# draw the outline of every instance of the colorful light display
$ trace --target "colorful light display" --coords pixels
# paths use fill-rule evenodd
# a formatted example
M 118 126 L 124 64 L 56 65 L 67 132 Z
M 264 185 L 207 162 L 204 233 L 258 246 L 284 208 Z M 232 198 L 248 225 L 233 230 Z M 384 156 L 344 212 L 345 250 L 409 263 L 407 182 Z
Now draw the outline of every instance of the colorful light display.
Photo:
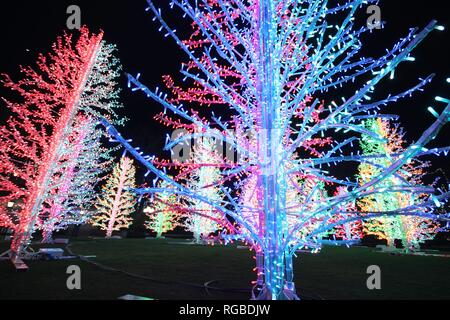
M 181 215 L 179 211 L 180 205 L 176 195 L 172 194 L 169 192 L 162 192 L 154 196 L 149 206 L 147 206 L 144 210 L 150 220 L 145 224 L 146 228 L 156 233 L 156 238 L 161 238 L 162 234 L 174 230 L 177 226 L 181 225 L 180 220 Z M 159 188 L 164 189 L 170 188 L 167 182 L 161 181 L 159 183 Z
M 413 249 L 419 249 L 422 242 L 433 239 L 440 227 L 439 223 L 432 220 L 411 216 L 386 216 L 364 222 L 365 233 L 387 241 L 388 246 L 395 247 L 395 240 L 401 240 L 406 251 Z M 366 121 L 366 128 L 387 140 L 383 141 L 375 141 L 366 135 L 360 140 L 364 155 L 385 154 L 386 157 L 379 159 L 375 158 L 370 162 L 364 163 L 359 166 L 359 176 L 362 185 L 381 172 L 382 168 L 388 166 L 396 160 L 396 154 L 400 154 L 404 149 L 404 134 L 399 125 L 380 119 L 371 119 Z M 368 196 L 359 200 L 359 206 L 365 211 L 395 210 L 409 205 L 413 205 L 427 195 L 403 193 L 380 193 Z M 430 166 L 428 162 L 413 160 L 403 166 L 400 172 L 383 181 L 383 185 L 388 188 L 398 186 L 406 182 L 415 185 L 422 185 L 422 178 L 426 173 L 426 169 Z
M 235 0 L 169 1 L 170 7 L 179 9 L 187 19 L 192 20 L 193 35 L 185 41 L 164 20 L 162 11 L 148 0 L 148 8 L 167 36 L 171 36 L 190 60 L 182 66 L 181 74 L 185 77 L 183 86 L 176 85 L 171 77 L 165 77 L 165 85 L 170 88 L 171 97 L 159 89 L 151 90 L 139 81 L 140 76 L 129 76 L 129 86 L 161 104 L 164 110 L 159 120 L 187 131 L 186 136 L 167 141 L 166 150 L 196 137 L 195 127 L 206 137 L 216 137 L 219 129 L 223 141 L 233 146 L 240 155 L 237 163 L 222 165 L 220 189 L 226 201 L 203 195 L 170 177 L 154 163 L 154 159 L 135 148 L 106 120 L 102 121 L 112 137 L 153 174 L 170 185 L 170 190 L 153 187 L 134 190 L 140 194 L 168 192 L 202 202 L 228 218 L 221 220 L 225 227 L 221 235 L 224 241 L 243 240 L 257 252 L 258 289 L 254 299 L 296 299 L 292 259 L 297 249 L 306 247 L 316 252 L 325 243 L 352 243 L 352 241 L 323 240 L 323 235 L 335 227 L 374 217 L 401 215 L 435 219 L 448 218 L 448 215 L 434 215 L 435 208 L 448 198 L 448 193 L 435 193 L 434 188 L 403 183 L 394 187 L 386 187 L 383 182 L 401 171 L 403 166 L 413 159 L 426 155 L 447 152 L 446 148 L 428 150 L 424 147 L 432 140 L 448 120 L 450 113 L 449 100 L 440 100 L 447 105 L 437 119 L 415 143 L 404 149 L 392 163 L 383 167 L 381 172 L 363 184 L 349 177 L 339 178 L 333 173 L 343 163 L 365 163 L 374 158 L 387 158 L 386 154 L 366 156 L 358 151 L 358 143 L 362 134 L 381 141 L 381 136 L 366 129 L 363 124 L 364 120 L 393 117 L 379 113 L 384 106 L 411 95 L 431 81 L 433 76 L 425 78 L 412 88 L 378 101 L 373 101 L 371 96 L 378 84 L 395 70 L 399 64 L 409 60 L 411 52 L 437 25 L 434 20 L 422 30 L 413 29 L 380 58 L 361 58 L 362 43 L 360 37 L 370 29 L 354 27 L 354 16 L 361 6 L 375 1 L 352 0 L 331 8 L 323 0 L 299 1 L 291 0 Z M 379 193 L 412 194 L 428 195 L 413 205 L 407 204 L 393 210 L 354 212 L 352 204 L 362 198 Z M 194 107 L 200 105 L 221 108 L 232 114 L 228 119 L 211 114 L 201 117 Z M 340 87 L 358 84 L 358 90 L 349 96 L 326 102 L 323 95 L 339 97 Z M 303 199 L 293 211 L 287 204 L 292 187 Z M 344 189 L 333 196 L 320 195 L 326 185 Z
M 188 175 L 186 187 L 201 195 L 218 203 L 220 203 L 224 196 L 220 189 L 220 184 L 222 180 L 222 176 L 220 172 L 223 162 L 220 151 L 218 152 L 216 140 L 209 138 L 204 137 L 196 139 L 193 149 L 191 163 L 189 170 L 182 171 L 181 175 Z M 221 229 L 221 225 L 217 221 L 223 220 L 223 213 L 218 211 L 207 203 L 196 199 L 188 198 L 189 207 L 184 224 L 185 229 L 193 233 L 194 239 L 196 243 L 200 243 L 207 239 L 211 234 Z
M 95 187 L 97 182 L 101 180 L 101 175 L 108 170 L 112 158 L 109 150 L 102 146 L 100 139 L 105 133 L 97 127 L 97 121 L 83 115 L 79 115 L 75 122 L 72 134 L 66 142 L 59 159 L 59 170 L 54 174 L 53 181 L 49 194 L 44 201 L 37 226 L 42 232 L 43 242 L 51 242 L 53 233 L 66 228 L 70 225 L 85 223 L 90 217 L 90 210 L 94 204 L 95 194 Z
M 330 233 L 335 239 L 346 240 L 359 240 L 364 237 L 364 233 L 363 224 L 361 220 L 357 220 L 358 216 L 355 201 L 352 201 L 348 203 L 341 203 L 344 207 L 342 211 L 345 212 L 351 212 L 347 214 L 339 214 L 331 219 L 331 221 L 337 221 L 348 220 L 353 218 L 357 219 L 353 221 L 343 225 L 335 226 L 333 230 L 330 231 Z M 347 187 L 339 187 L 334 196 L 344 195 L 348 193 Z
M 109 176 L 105 184 L 102 188 L 102 193 L 97 200 L 96 206 L 97 212 L 91 219 L 92 226 L 97 226 L 106 231 L 106 237 L 111 237 L 113 232 L 128 228 L 132 221 L 130 214 L 134 212 L 134 208 L 136 203 L 136 198 L 130 189 L 135 187 L 135 168 L 133 164 L 133 160 L 127 157 L 122 157 L 119 163 L 115 164 L 113 171 Z
M 115 108 L 122 106 L 117 101 L 118 94 L 115 81 L 119 74 L 120 67 L 117 60 L 113 55 L 115 48 L 102 41 L 103 33 L 92 35 L 87 28 L 82 28 L 78 39 L 74 40 L 73 36 L 66 34 L 56 40 L 50 53 L 39 56 L 36 68 L 27 67 L 21 69 L 24 78 L 16 82 L 6 75 L 1 83 L 22 98 L 19 102 L 5 101 L 13 114 L 4 126 L 0 127 L 0 202 L 15 202 L 14 210 L 0 207 L 0 225 L 14 230 L 11 247 L 12 258 L 18 258 L 29 243 L 37 224 L 46 199 L 56 195 L 52 192 L 55 177 L 60 170 L 61 158 L 68 141 L 74 130 L 74 122 L 78 114 L 97 117 L 102 116 L 118 124 Z

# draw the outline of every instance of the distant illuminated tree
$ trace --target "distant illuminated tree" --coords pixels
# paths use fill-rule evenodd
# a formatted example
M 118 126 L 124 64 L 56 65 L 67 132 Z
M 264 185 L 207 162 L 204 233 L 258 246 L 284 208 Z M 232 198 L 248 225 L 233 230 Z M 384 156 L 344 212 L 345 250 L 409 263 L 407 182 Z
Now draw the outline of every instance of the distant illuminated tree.
M 193 148 L 191 164 L 188 171 L 184 171 L 182 174 L 188 175 L 186 186 L 201 196 L 206 197 L 220 203 L 224 196 L 220 184 L 222 177 L 220 171 L 220 167 L 223 162 L 221 149 L 217 147 L 217 143 L 214 139 L 203 137 L 196 140 Z M 189 209 L 184 223 L 184 227 L 193 234 L 195 242 L 199 243 L 208 238 L 208 236 L 222 228 L 219 222 L 223 217 L 223 213 L 206 203 L 195 199 L 186 199 L 189 203 Z
M 149 205 L 144 210 L 149 220 L 145 225 L 146 228 L 156 233 L 156 238 L 161 238 L 163 233 L 166 233 L 173 230 L 180 225 L 180 219 L 181 215 L 177 209 L 181 207 L 176 195 L 164 192 L 162 192 L 155 195 Z M 167 188 L 168 186 L 166 182 L 160 180 L 159 187 L 162 188 Z
M 404 217 L 401 221 L 402 225 L 402 231 L 401 238 L 404 248 L 406 252 L 420 250 L 420 245 L 427 241 L 434 239 L 438 232 L 445 229 L 441 228 L 440 223 L 431 219 L 423 219 L 419 217 Z
M 354 221 L 341 225 L 335 226 L 331 233 L 336 239 L 347 240 L 360 240 L 364 237 L 364 233 L 363 222 L 360 220 L 354 220 Z M 351 201 L 348 203 L 341 204 L 345 207 L 343 211 L 347 214 L 340 214 L 336 216 L 331 219 L 333 221 L 338 221 L 347 220 L 358 217 L 355 201 Z M 336 192 L 336 196 L 344 195 L 349 191 L 344 187 L 339 187 Z
M 13 231 L 11 247 L 12 258 L 19 257 L 30 241 L 46 199 L 52 192 L 53 180 L 59 170 L 61 154 L 74 129 L 74 122 L 78 114 L 97 117 L 102 116 L 116 123 L 120 123 L 114 110 L 122 105 L 117 102 L 118 94 L 116 80 L 120 73 L 120 67 L 118 61 L 114 56 L 115 47 L 102 41 L 103 33 L 95 35 L 90 34 L 87 28 L 81 28 L 78 40 L 74 39 L 72 35 L 65 34 L 57 39 L 52 47 L 52 51 L 46 55 L 39 55 L 36 67 L 21 67 L 23 78 L 15 82 L 8 76 L 4 74 L 2 84 L 11 90 L 20 98 L 15 102 L 3 99 L 12 113 L 6 124 L 0 128 L 0 202 L 13 202 L 17 204 L 12 211 L 0 207 L 0 225 Z
M 379 239 L 385 239 L 389 247 L 395 247 L 395 240 L 401 240 L 406 250 L 420 248 L 419 244 L 427 240 L 433 239 L 439 227 L 439 223 L 432 220 L 413 216 L 387 216 L 369 220 L 364 223 L 365 234 L 373 235 Z M 370 162 L 364 163 L 359 166 L 359 176 L 362 184 L 380 174 L 384 167 L 391 165 L 396 159 L 404 150 L 404 132 L 398 125 L 382 119 L 372 119 L 366 121 L 367 129 L 383 137 L 386 141 L 374 141 L 370 136 L 363 136 L 361 143 L 364 155 L 386 154 L 386 158 L 374 159 Z M 426 197 L 426 194 L 399 193 L 384 193 L 374 194 L 360 199 L 359 206 L 365 211 L 373 211 L 394 210 L 420 202 L 420 198 Z M 426 173 L 425 169 L 429 167 L 429 162 L 414 160 L 403 166 L 402 170 L 384 181 L 383 185 L 387 188 L 398 186 L 407 182 L 414 185 L 422 185 L 422 178 Z
M 450 113 L 450 100 L 440 98 L 447 106 L 430 128 L 379 174 L 361 185 L 351 177 L 338 178 L 334 174 L 346 161 L 358 164 L 370 161 L 371 157 L 359 154 L 358 141 L 363 133 L 379 141 L 382 137 L 365 129 L 362 122 L 367 119 L 393 116 L 379 113 L 384 106 L 411 95 L 431 81 L 433 76 L 420 80 L 415 87 L 373 102 L 373 93 L 382 80 L 392 74 L 400 63 L 410 60 L 411 51 L 434 29 L 442 30 L 433 20 L 422 30 L 413 29 L 392 48 L 378 58 L 361 57 L 362 39 L 369 28 L 355 26 L 358 9 L 364 4 L 376 2 L 368 0 L 349 0 L 332 7 L 324 0 L 297 1 L 293 0 L 169 0 L 166 5 L 180 11 L 182 15 L 191 21 L 193 30 L 191 36 L 183 39 L 163 18 L 163 12 L 151 0 L 147 0 L 149 10 L 166 36 L 171 36 L 189 59 L 181 68 L 183 84 L 178 86 L 173 78 L 165 77 L 165 83 L 171 92 L 167 95 L 159 87 L 152 91 L 141 82 L 140 76 L 128 75 L 130 89 L 140 91 L 163 106 L 164 121 L 186 129 L 186 135 L 168 140 L 166 150 L 197 138 L 199 131 L 203 137 L 215 137 L 220 129 L 222 141 L 231 145 L 242 156 L 234 163 L 223 164 L 221 170 L 224 202 L 201 195 L 178 180 L 171 178 L 153 162 L 153 158 L 136 149 L 106 120 L 102 121 L 110 134 L 151 173 L 170 184 L 169 192 L 205 203 L 222 213 L 225 227 L 221 235 L 226 242 L 237 240 L 244 241 L 261 253 L 262 267 L 258 272 L 262 277 L 262 284 L 254 298 L 261 299 L 296 299 L 292 259 L 297 249 L 307 247 L 317 252 L 326 241 L 321 235 L 337 226 L 359 220 L 388 215 L 416 215 L 426 218 L 444 218 L 434 214 L 436 206 L 448 198 L 448 193 L 434 194 L 436 190 L 407 183 L 386 189 L 382 182 L 399 173 L 405 164 L 415 158 L 432 153 L 443 153 L 443 149 L 428 150 L 424 148 L 448 121 Z M 393 210 L 362 212 L 353 217 L 332 222 L 331 217 L 338 215 L 345 217 L 349 214 L 347 204 L 373 193 L 404 193 L 427 194 L 419 203 Z M 311 206 L 308 212 L 289 213 L 286 205 L 292 177 L 320 182 L 307 189 L 300 183 L 298 193 L 305 197 L 304 206 Z M 257 191 L 256 204 L 252 209 L 240 201 L 241 187 L 253 184 Z M 317 196 L 324 184 L 331 184 L 335 187 L 347 187 L 346 194 L 327 197 Z M 136 189 L 137 194 L 152 194 L 162 192 L 158 187 Z M 345 86 L 352 91 L 344 98 L 341 90 Z M 244 211 L 252 212 L 251 222 L 245 215 Z M 288 217 L 299 218 L 291 225 Z M 317 199 L 313 206 L 308 203 L 310 199 Z M 256 225 L 253 216 L 261 220 Z
M 92 225 L 97 226 L 106 231 L 106 237 L 111 237 L 113 232 L 128 228 L 132 221 L 130 214 L 134 212 L 136 199 L 133 193 L 128 189 L 135 188 L 135 168 L 133 164 L 133 160 L 127 157 L 122 157 L 119 163 L 115 164 L 113 171 L 109 176 L 105 184 L 102 188 L 101 195 L 98 197 L 96 205 L 97 213 L 91 219 Z

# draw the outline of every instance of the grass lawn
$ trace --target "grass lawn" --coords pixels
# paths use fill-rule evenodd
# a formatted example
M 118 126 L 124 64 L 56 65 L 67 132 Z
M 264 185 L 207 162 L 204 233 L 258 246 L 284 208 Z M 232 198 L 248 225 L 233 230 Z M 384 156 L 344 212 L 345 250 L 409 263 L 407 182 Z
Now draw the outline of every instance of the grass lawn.
M 72 249 L 75 253 L 83 255 L 97 255 L 92 260 L 107 266 L 162 281 L 158 282 L 132 277 L 127 274 L 104 270 L 81 260 L 33 261 L 28 263 L 30 270 L 25 273 L 16 273 L 9 261 L 0 261 L 0 299 L 114 299 L 126 294 L 140 295 L 157 299 L 249 299 L 249 293 L 240 291 L 212 291 L 208 293 L 202 288 L 189 285 L 183 282 L 200 285 L 208 281 L 217 280 L 214 286 L 220 287 L 245 289 L 251 287 L 250 282 L 255 279 L 253 254 L 247 250 L 238 249 L 234 246 L 203 246 L 176 244 L 170 243 L 183 241 L 174 239 L 160 240 L 128 239 L 118 240 L 72 240 Z M 450 259 L 438 257 L 400 256 L 375 252 L 372 248 L 357 247 L 349 249 L 338 247 L 326 247 L 319 255 L 299 254 L 295 262 L 295 280 L 299 293 L 306 298 L 341 299 L 450 299 Z M 379 265 L 382 273 L 382 290 L 369 291 L 366 286 L 366 270 L 369 265 Z M 82 274 L 82 289 L 70 291 L 66 286 L 66 267 L 73 264 L 80 266 Z M 0 243 L 0 252 L 8 247 L 6 242 Z M 179 283 L 165 282 L 171 280 Z

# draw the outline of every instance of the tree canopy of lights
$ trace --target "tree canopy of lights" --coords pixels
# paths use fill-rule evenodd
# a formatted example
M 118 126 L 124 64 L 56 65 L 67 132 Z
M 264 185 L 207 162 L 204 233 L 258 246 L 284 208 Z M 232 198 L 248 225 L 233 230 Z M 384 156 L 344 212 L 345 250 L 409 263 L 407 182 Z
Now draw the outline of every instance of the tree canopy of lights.
M 440 224 L 430 219 L 412 216 L 385 216 L 365 221 L 364 227 L 367 234 L 375 236 L 379 239 L 385 239 L 389 247 L 395 247 L 395 240 L 401 240 L 406 250 L 420 248 L 420 243 L 428 240 L 432 240 L 440 228 Z M 374 141 L 370 136 L 363 136 L 361 140 L 361 146 L 365 155 L 386 154 L 385 158 L 374 159 L 370 162 L 361 164 L 359 168 L 360 183 L 363 184 L 380 174 L 381 170 L 395 161 L 398 154 L 402 153 L 405 144 L 403 130 L 396 124 L 379 118 L 367 120 L 365 124 L 366 128 L 386 139 L 385 141 Z M 426 197 L 426 195 L 407 193 L 381 193 L 370 195 L 359 200 L 359 205 L 363 211 L 379 211 L 384 209 L 395 210 L 419 202 L 421 197 Z M 426 169 L 431 165 L 426 161 L 414 160 L 404 165 L 398 173 L 384 180 L 382 184 L 388 188 L 402 185 L 405 180 L 414 185 L 422 185 L 422 178 L 426 173 Z
M 15 81 L 7 75 L 3 75 L 2 84 L 13 91 L 20 98 L 16 101 L 4 100 L 12 115 L 0 129 L 0 203 L 12 202 L 16 204 L 13 209 L 0 207 L 0 225 L 13 231 L 11 254 L 13 258 L 21 255 L 30 241 L 38 223 L 40 213 L 46 210 L 44 202 L 58 193 L 55 178 L 59 179 L 64 162 L 61 157 L 67 157 L 66 149 L 71 136 L 76 132 L 75 119 L 80 114 L 90 117 L 104 117 L 115 123 L 120 125 L 115 109 L 121 106 L 118 100 L 118 91 L 116 87 L 116 80 L 120 73 L 120 64 L 114 56 L 115 47 L 102 41 L 103 33 L 91 34 L 87 28 L 82 27 L 77 38 L 69 33 L 57 38 L 50 52 L 39 56 L 35 67 L 21 67 L 22 79 Z M 61 193 L 65 192 L 65 187 L 61 186 Z
M 133 147 L 108 121 L 102 120 L 111 136 L 156 177 L 170 184 L 170 192 L 205 203 L 223 214 L 224 231 L 220 234 L 226 242 L 242 240 L 259 253 L 258 283 L 254 289 L 255 299 L 298 299 L 293 279 L 292 258 L 298 249 L 307 248 L 317 252 L 324 243 L 350 243 L 344 240 L 327 240 L 322 236 L 336 226 L 381 216 L 403 215 L 434 219 L 448 219 L 448 215 L 435 215 L 435 208 L 448 199 L 448 193 L 439 193 L 433 188 L 402 181 L 398 186 L 386 187 L 383 182 L 393 176 L 398 176 L 404 165 L 413 159 L 426 155 L 448 152 L 447 148 L 425 149 L 427 145 L 448 121 L 450 110 L 449 100 L 441 98 L 436 121 L 411 145 L 405 148 L 392 163 L 383 167 L 380 173 L 361 185 L 355 177 L 340 178 L 335 172 L 345 163 L 357 164 L 370 162 L 374 158 L 387 158 L 385 154 L 366 156 L 360 152 L 358 143 L 364 134 L 378 141 L 385 138 L 364 128 L 364 120 L 379 118 L 389 119 L 394 116 L 382 112 L 385 106 L 421 91 L 433 79 L 432 75 L 418 81 L 414 87 L 390 94 L 377 102 L 373 97 L 377 85 L 395 71 L 398 66 L 411 60 L 411 52 L 431 31 L 440 29 L 434 20 L 422 29 L 412 29 L 380 57 L 362 57 L 362 35 L 371 31 L 368 27 L 356 25 L 355 15 L 374 1 L 352 0 L 331 8 L 325 0 L 298 1 L 294 0 L 172 0 L 167 3 L 171 10 L 180 12 L 192 25 L 192 35 L 186 39 L 167 23 L 164 16 L 169 9 L 163 10 L 148 0 L 148 10 L 164 35 L 172 38 L 189 59 L 181 66 L 182 84 L 168 76 L 163 79 L 169 93 L 158 87 L 153 90 L 141 83 L 141 74 L 128 76 L 130 89 L 140 91 L 163 107 L 162 121 L 187 131 L 184 136 L 166 140 L 166 151 L 195 138 L 200 131 L 203 137 L 216 137 L 219 129 L 224 143 L 231 145 L 240 154 L 238 162 L 225 161 L 221 168 L 222 182 L 220 189 L 226 199 L 219 201 L 199 193 L 183 183 L 171 178 L 154 163 L 154 158 Z M 393 210 L 350 212 L 352 203 L 371 194 L 380 193 L 423 195 L 413 205 L 407 204 Z M 239 199 L 245 185 L 255 185 L 257 197 L 243 203 Z M 287 203 L 291 187 L 296 188 L 304 201 L 291 208 Z M 324 186 L 335 189 L 345 187 L 346 191 L 333 196 L 319 195 Z M 158 193 L 162 191 L 156 186 L 134 190 L 140 194 Z M 351 94 L 344 96 L 341 91 L 344 85 Z M 255 213 L 248 216 L 245 211 Z
M 92 226 L 97 226 L 106 231 L 106 237 L 111 237 L 113 232 L 128 228 L 134 219 L 129 215 L 135 211 L 136 198 L 130 189 L 135 188 L 135 177 L 136 171 L 132 160 L 128 157 L 124 156 L 114 167 L 105 184 L 102 188 L 101 195 L 98 197 L 96 205 L 97 213 L 91 219 Z
M 180 205 L 176 195 L 170 193 L 171 192 L 161 192 L 154 196 L 148 206 L 144 210 L 149 220 L 145 223 L 145 227 L 151 231 L 156 233 L 156 238 L 161 238 L 162 234 L 174 230 L 177 226 L 181 225 L 180 220 L 181 216 L 179 211 Z M 166 182 L 160 181 L 158 186 L 162 190 L 166 190 L 171 186 Z
M 95 189 L 96 184 L 101 180 L 101 175 L 108 170 L 112 160 L 111 151 L 103 146 L 100 140 L 105 133 L 98 127 L 96 120 L 91 117 L 79 115 L 75 121 L 75 125 L 69 138 L 65 143 L 63 150 L 60 155 L 59 164 L 60 169 L 55 174 L 53 178 L 53 183 L 59 187 L 52 188 L 44 202 L 42 211 L 39 217 L 38 227 L 42 232 L 43 242 L 51 242 L 54 232 L 66 229 L 69 225 L 82 224 L 88 221 L 90 217 L 90 213 L 96 196 Z

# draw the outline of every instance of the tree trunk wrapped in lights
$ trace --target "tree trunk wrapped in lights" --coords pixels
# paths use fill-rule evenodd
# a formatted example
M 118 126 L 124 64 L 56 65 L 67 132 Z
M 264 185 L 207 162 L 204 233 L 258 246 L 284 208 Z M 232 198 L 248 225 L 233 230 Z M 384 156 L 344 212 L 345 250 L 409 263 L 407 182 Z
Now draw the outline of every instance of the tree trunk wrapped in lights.
M 182 127 L 189 123 L 207 137 L 214 137 L 220 129 L 223 141 L 233 146 L 241 156 L 235 164 L 221 170 L 225 203 L 201 195 L 170 177 L 153 163 L 154 159 L 137 150 L 106 120 L 102 121 L 112 137 L 153 174 L 170 184 L 170 193 L 204 202 L 223 214 L 225 228 L 221 235 L 226 241 L 243 240 L 257 251 L 262 285 L 255 299 L 297 299 L 293 278 L 292 258 L 297 249 L 307 247 L 317 251 L 325 243 L 337 243 L 322 239 L 323 234 L 336 226 L 384 215 L 416 215 L 426 218 L 448 218 L 448 215 L 434 215 L 435 206 L 448 199 L 448 193 L 432 195 L 436 190 L 407 183 L 391 188 L 384 188 L 383 181 L 398 173 L 407 162 L 420 156 L 447 152 L 446 148 L 429 150 L 424 148 L 436 135 L 448 120 L 450 107 L 447 99 L 441 99 L 448 105 L 428 130 L 395 161 L 362 185 L 352 178 L 338 178 L 333 173 L 342 163 L 365 163 L 373 157 L 359 154 L 359 139 L 363 133 L 378 141 L 384 138 L 364 128 L 363 120 L 390 116 L 379 114 L 382 107 L 420 90 L 433 79 L 430 75 L 412 88 L 379 101 L 371 101 L 371 96 L 379 82 L 391 74 L 400 63 L 409 60 L 411 51 L 437 26 L 434 20 L 421 31 L 414 29 L 378 59 L 361 57 L 361 36 L 370 29 L 354 27 L 354 16 L 361 6 L 375 1 L 351 0 L 335 7 L 328 7 L 326 0 L 297 1 L 293 0 L 202 0 L 198 1 L 170 0 L 170 7 L 179 9 L 187 19 L 192 20 L 193 36 L 184 41 L 164 20 L 163 12 L 148 0 L 148 8 L 166 35 L 172 37 L 189 58 L 189 62 L 183 64 L 181 72 L 186 84 L 178 86 L 172 78 L 166 77 L 165 82 L 172 92 L 171 97 L 159 89 L 151 90 L 140 81 L 140 75 L 129 76 L 129 86 L 134 91 L 140 91 L 164 107 L 163 120 Z M 428 194 L 420 202 L 390 211 L 355 213 L 346 204 L 376 193 Z M 296 222 L 291 224 L 286 204 L 290 179 L 294 176 L 304 179 L 312 176 L 318 183 L 308 190 L 299 185 L 299 194 L 305 194 L 304 212 L 299 207 Z M 240 187 L 253 184 L 260 195 L 255 203 L 242 203 L 239 199 Z M 323 184 L 333 184 L 335 188 L 346 187 L 347 192 L 329 197 L 316 197 Z M 341 97 L 339 88 L 350 83 L 360 89 L 349 96 L 325 102 L 325 96 Z M 166 151 L 196 137 L 196 133 L 190 128 L 185 136 L 167 142 Z M 140 194 L 162 192 L 157 186 L 134 190 Z M 225 109 L 221 117 L 212 112 L 210 116 L 203 115 L 213 108 Z M 193 108 L 199 105 L 210 106 L 202 115 Z M 250 222 L 241 212 L 252 209 L 253 214 Z M 340 222 L 330 220 L 337 215 L 344 217 Z M 257 229 L 253 223 L 255 217 L 260 219 Z M 319 199 L 313 206 L 309 203 L 313 198 Z
M 313 176 L 300 177 L 297 175 L 292 175 L 287 182 L 286 203 L 286 215 L 287 229 L 292 230 L 300 221 L 307 221 L 303 227 L 297 230 L 294 236 L 299 239 L 306 239 L 310 233 L 323 223 L 324 220 L 328 220 L 329 216 L 326 211 L 321 214 L 316 213 L 317 207 L 328 197 L 324 183 Z M 248 179 L 245 179 L 240 198 L 240 203 L 242 207 L 241 216 L 246 221 L 256 230 L 262 235 L 264 234 L 264 210 L 257 204 L 261 202 L 263 191 L 256 182 L 256 177 L 254 176 Z M 264 251 L 259 247 L 254 247 L 256 266 L 257 280 L 253 282 L 254 286 L 252 292 L 253 298 L 256 298 L 264 287 Z M 292 255 L 285 255 L 286 265 L 286 281 L 293 284 L 293 266 Z M 319 248 L 305 245 L 301 249 L 317 252 Z M 238 232 L 241 237 L 247 232 L 245 228 L 239 228 Z M 327 235 L 325 234 L 320 234 L 319 239 Z M 246 235 L 247 238 L 252 235 Z
M 133 220 L 130 215 L 135 210 L 136 198 L 129 189 L 135 188 L 135 168 L 133 164 L 133 160 L 127 157 L 122 157 L 119 163 L 115 164 L 113 171 L 109 176 L 105 184 L 102 188 L 102 192 L 97 201 L 96 205 L 97 213 L 91 219 L 92 226 L 97 226 L 106 231 L 106 237 L 111 237 L 113 232 L 128 228 Z
M 439 229 L 439 223 L 430 219 L 412 216 L 387 216 L 369 220 L 364 223 L 365 233 L 387 241 L 388 246 L 395 247 L 395 240 L 401 240 L 406 252 L 410 249 L 419 249 L 421 243 L 427 240 L 432 240 Z M 371 119 L 366 122 L 366 128 L 386 139 L 385 141 L 374 141 L 370 136 L 363 136 L 361 143 L 364 155 L 386 154 L 386 158 L 374 159 L 370 162 L 364 163 L 359 166 L 360 183 L 363 184 L 380 174 L 384 167 L 389 166 L 404 150 L 404 134 L 398 124 L 393 124 L 388 121 L 380 119 Z M 417 203 L 427 194 L 397 193 L 378 193 L 360 199 L 359 204 L 363 211 L 373 211 L 394 210 Z M 422 178 L 426 173 L 426 169 L 431 165 L 427 162 L 414 160 L 403 166 L 402 170 L 389 178 L 384 180 L 383 185 L 387 188 L 398 186 L 406 182 L 415 185 L 422 185 Z
M 30 241 L 47 197 L 53 196 L 51 186 L 55 184 L 53 180 L 59 170 L 60 159 L 69 138 L 75 129 L 74 122 L 78 114 L 97 117 L 102 116 L 113 122 L 120 124 L 114 109 L 121 106 L 117 99 L 116 80 L 120 73 L 120 67 L 114 55 L 115 47 L 102 41 L 103 33 L 95 35 L 89 33 L 88 28 L 82 28 L 78 39 L 74 39 L 72 35 L 65 34 L 55 42 L 50 53 L 46 55 L 39 55 L 36 68 L 28 67 L 22 68 L 23 79 L 16 81 L 5 75 L 3 81 L 4 86 L 15 92 L 21 99 L 16 102 L 4 100 L 13 114 L 0 129 L 0 201 L 17 203 L 13 211 L 0 207 L 0 225 L 11 229 L 13 233 L 11 248 L 12 256 L 17 257 L 22 253 Z

